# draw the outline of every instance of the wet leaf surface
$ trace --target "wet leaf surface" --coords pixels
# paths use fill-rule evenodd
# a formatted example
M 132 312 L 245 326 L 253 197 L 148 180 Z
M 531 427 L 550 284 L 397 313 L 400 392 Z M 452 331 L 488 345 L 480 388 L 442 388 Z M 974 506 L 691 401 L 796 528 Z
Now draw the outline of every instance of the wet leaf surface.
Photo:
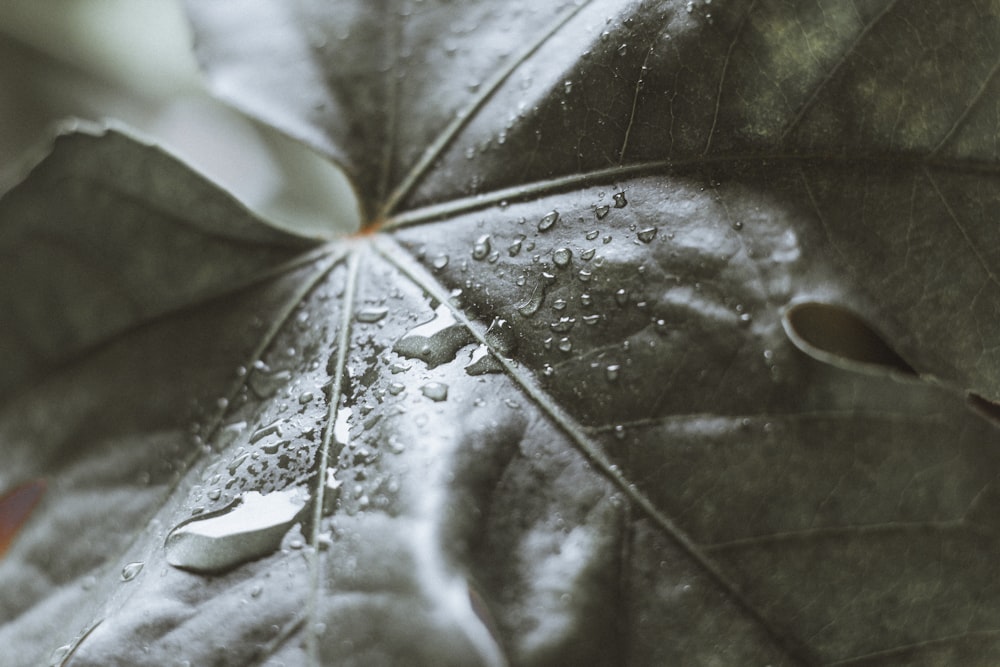
M 1000 645 L 1000 582 L 993 566 L 998 524 L 996 400 L 1000 395 L 996 153 L 1000 14 L 987 2 L 803 2 L 351 3 L 332 12 L 323 2 L 189 3 L 205 73 L 221 96 L 317 148 L 352 172 L 372 233 L 321 245 L 272 230 L 162 153 L 113 132 L 70 135 L 0 205 L 0 267 L 4 316 L 0 489 L 45 477 L 50 487 L 0 560 L 0 640 L 19 664 L 124 664 L 589 665 L 992 665 Z M 289 512 L 233 519 L 240 508 L 280 506 Z

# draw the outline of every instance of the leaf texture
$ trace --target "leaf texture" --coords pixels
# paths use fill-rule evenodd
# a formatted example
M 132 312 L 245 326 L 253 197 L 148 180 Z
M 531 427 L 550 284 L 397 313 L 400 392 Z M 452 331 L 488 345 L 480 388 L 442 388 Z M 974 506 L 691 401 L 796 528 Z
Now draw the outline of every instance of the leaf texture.
M 46 219 L 44 191 L 73 192 L 88 212 L 54 204 L 65 220 L 48 233 L 76 257 L 93 243 L 94 219 L 110 219 L 109 248 L 136 248 L 136 268 L 91 285 L 94 259 L 31 291 L 9 290 L 13 325 L 52 350 L 9 377 L 0 435 L 10 465 L 0 472 L 0 490 L 45 477 L 48 491 L 0 561 L 3 642 L 19 664 L 55 664 L 438 665 L 991 665 L 1000 651 L 1000 583 L 993 569 L 998 513 L 995 398 L 1000 397 L 996 217 L 1000 11 L 990 2 L 756 2 L 413 3 L 217 2 L 189 3 L 200 60 L 219 95 L 342 163 L 354 178 L 373 233 L 318 246 L 270 230 L 160 154 L 115 135 L 73 138 L 0 201 L 0 231 L 17 257 Z M 307 509 L 270 555 L 246 560 L 234 546 L 230 569 L 207 575 L 168 565 L 169 535 L 178 526 L 226 511 L 247 494 L 308 493 Z M 828 331 L 846 319 L 886 351 L 858 354 Z M 794 315 L 812 312 L 831 344 Z M 138 165 L 101 180 L 106 163 Z M 38 263 L 20 275 L 49 279 Z M 52 628 L 78 630 L 57 643 Z M 149 293 L 149 307 L 127 306 Z

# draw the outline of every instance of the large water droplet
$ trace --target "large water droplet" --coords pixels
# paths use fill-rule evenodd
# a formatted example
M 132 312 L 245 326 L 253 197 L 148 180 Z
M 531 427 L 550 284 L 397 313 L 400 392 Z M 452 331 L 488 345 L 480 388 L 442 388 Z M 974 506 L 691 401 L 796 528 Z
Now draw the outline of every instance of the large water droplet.
M 624 191 L 617 193 L 613 195 L 614 205 L 615 208 L 624 208 L 628 203 Z
M 480 261 L 487 258 L 489 256 L 491 249 L 490 234 L 480 236 L 476 239 L 473 245 L 472 254 L 473 259 Z
M 363 307 L 357 311 L 355 317 L 358 322 L 363 323 L 374 323 L 379 321 L 385 317 L 388 313 L 388 307 Z
M 121 571 L 121 580 L 127 582 L 136 578 L 142 570 L 144 566 L 144 562 L 130 562 L 123 567 Z
M 442 254 L 435 257 L 432 261 L 432 267 L 436 270 L 441 270 L 448 266 L 449 258 L 447 254 Z
M 248 383 L 253 392 L 261 399 L 265 399 L 274 396 L 281 387 L 291 381 L 292 376 L 289 370 L 282 370 L 274 372 L 270 372 L 267 366 L 262 364 L 260 367 L 256 367 L 250 377 Z
M 540 278 L 536 283 L 528 299 L 516 307 L 518 313 L 525 317 L 530 317 L 537 313 L 543 302 L 548 286 L 548 281 Z
M 526 237 L 523 235 L 518 235 L 508 248 L 508 252 L 509 256 L 513 257 L 517 256 L 520 252 L 524 241 Z
M 431 382 L 424 384 L 421 388 L 421 393 L 426 397 L 433 401 L 438 402 L 446 400 L 448 395 L 448 385 L 440 382 Z
M 334 441 L 342 445 L 347 445 L 350 441 L 350 422 L 353 411 L 350 406 L 344 406 L 339 408 L 334 422 L 332 434 Z
M 419 325 L 405 334 L 393 347 L 393 351 L 408 358 L 416 358 L 422 360 L 431 368 L 453 360 L 460 349 L 474 340 L 472 334 L 456 320 L 452 310 L 446 304 L 441 304 L 434 310 L 434 319 Z
M 491 373 L 497 373 L 501 372 L 505 369 L 502 364 L 486 346 L 480 345 L 473 353 L 470 362 L 464 369 L 469 376 L 476 376 Z
M 559 317 L 561 318 L 557 321 L 550 323 L 550 328 L 553 332 L 560 333 L 565 333 L 570 331 L 576 323 L 576 319 L 572 317 Z
M 175 567 L 201 573 L 223 572 L 240 564 L 266 556 L 279 548 L 283 537 L 295 522 L 307 503 L 309 496 L 303 489 L 294 488 L 263 495 L 255 491 L 246 492 L 234 503 L 221 511 L 181 523 L 169 533 L 165 545 L 167 562 Z
M 253 432 L 249 439 L 249 443 L 252 444 L 257 442 L 268 436 L 273 435 L 280 437 L 283 433 L 282 424 L 282 420 L 279 419 L 257 429 Z
M 649 227 L 641 230 L 637 232 L 638 239 L 644 243 L 650 243 L 656 236 L 658 231 L 658 227 Z
M 555 225 L 559 218 L 559 213 L 556 211 L 551 211 L 541 218 L 537 226 L 538 231 L 543 232 L 547 231 Z
M 553 251 L 553 263 L 558 267 L 563 268 L 569 265 L 572 257 L 572 252 L 569 248 L 561 247 Z

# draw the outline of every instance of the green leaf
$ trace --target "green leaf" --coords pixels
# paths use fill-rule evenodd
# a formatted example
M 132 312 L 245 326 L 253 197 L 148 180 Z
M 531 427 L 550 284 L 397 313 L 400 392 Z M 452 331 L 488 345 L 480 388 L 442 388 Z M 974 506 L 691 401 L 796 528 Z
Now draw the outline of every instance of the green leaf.
M 367 234 L 319 246 L 270 229 L 166 156 L 115 134 L 71 137 L 0 203 L 6 299 L 4 382 L 10 397 L 0 411 L 1 491 L 44 478 L 47 490 L 0 560 L 0 640 L 18 664 L 55 664 L 662 665 L 992 665 L 1000 653 L 1000 581 L 993 569 L 998 512 L 995 398 L 1000 398 L 997 259 L 1000 14 L 987 2 L 833 2 L 345 3 L 189 2 L 200 60 L 217 94 L 341 163 L 351 174 L 369 220 Z

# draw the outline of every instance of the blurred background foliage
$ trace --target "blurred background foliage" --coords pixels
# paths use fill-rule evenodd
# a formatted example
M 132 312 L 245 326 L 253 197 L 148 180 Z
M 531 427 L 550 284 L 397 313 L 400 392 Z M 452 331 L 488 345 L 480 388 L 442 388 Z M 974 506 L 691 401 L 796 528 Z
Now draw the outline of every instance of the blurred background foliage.
M 338 169 L 302 145 L 247 118 L 213 99 L 205 89 L 190 47 L 191 35 L 178 0 L 0 0 L 0 185 L 4 190 L 24 176 L 25 169 L 38 159 L 37 149 L 46 145 L 58 124 L 73 117 L 98 122 L 110 120 L 138 131 L 139 136 L 160 145 L 227 190 L 271 222 L 313 237 L 331 238 L 356 230 L 359 222 L 355 199 L 347 180 Z

